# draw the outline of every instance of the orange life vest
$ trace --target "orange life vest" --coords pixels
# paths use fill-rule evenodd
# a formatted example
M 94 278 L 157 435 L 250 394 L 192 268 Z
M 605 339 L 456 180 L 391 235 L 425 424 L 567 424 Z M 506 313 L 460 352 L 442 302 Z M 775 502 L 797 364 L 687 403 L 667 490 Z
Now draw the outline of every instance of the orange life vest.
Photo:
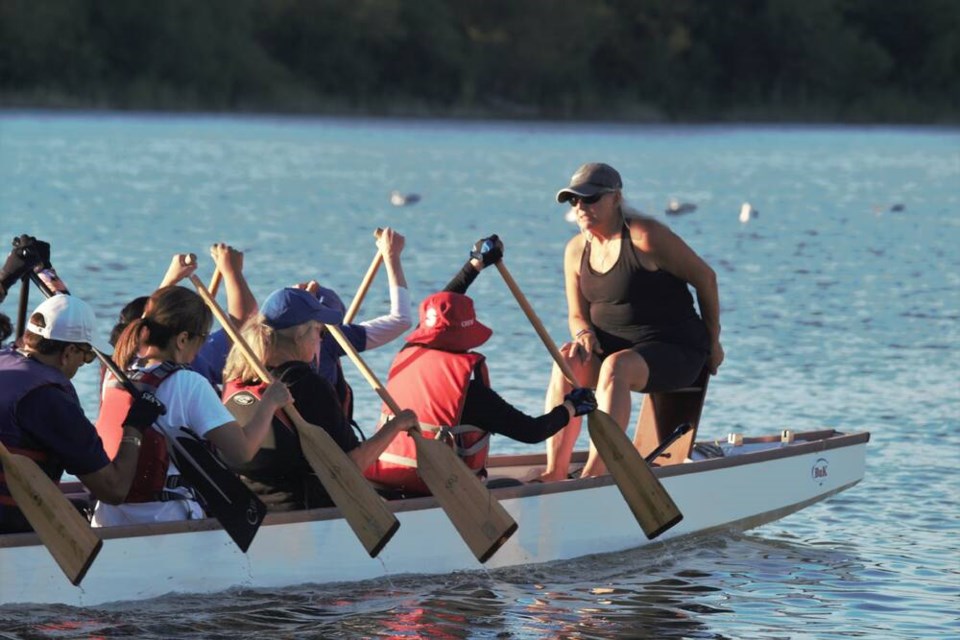
M 164 435 L 158 429 L 152 428 L 144 431 L 139 455 L 136 475 L 124 503 L 150 502 L 160 500 L 166 485 L 169 462 L 169 456 Z M 133 402 L 133 398 L 112 373 L 107 373 L 104 379 L 101 407 L 95 427 L 103 442 L 104 450 L 111 459 L 115 458 L 119 449 L 123 428 L 122 424 Z M 165 362 L 148 372 L 139 370 L 126 372 L 129 378 L 139 390 L 156 394 L 162 382 L 173 373 L 188 366 L 169 362 Z
M 474 352 L 456 353 L 416 346 L 410 346 L 402 350 L 395 359 L 388 376 L 387 390 L 399 406 L 416 412 L 424 436 L 428 438 L 440 438 L 452 443 L 455 451 L 467 465 L 479 475 L 485 475 L 485 466 L 489 449 L 489 433 L 474 426 L 459 425 L 468 387 L 475 370 L 484 385 L 489 386 L 488 374 L 483 355 Z M 431 492 L 417 475 L 416 449 L 414 439 L 405 433 L 395 437 L 376 463 L 364 471 L 367 478 L 408 495 L 427 495 Z M 381 424 L 393 416 L 388 407 L 384 406 Z

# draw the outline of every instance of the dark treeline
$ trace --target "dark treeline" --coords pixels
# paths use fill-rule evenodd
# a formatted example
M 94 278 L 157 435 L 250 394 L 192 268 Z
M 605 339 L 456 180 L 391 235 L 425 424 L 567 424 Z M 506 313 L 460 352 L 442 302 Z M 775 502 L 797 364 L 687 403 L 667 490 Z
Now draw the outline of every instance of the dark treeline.
M 693 121 L 960 122 L 960 3 L 956 0 L 135 0 L 0 0 L 0 89 L 4 106 L 463 116 Z

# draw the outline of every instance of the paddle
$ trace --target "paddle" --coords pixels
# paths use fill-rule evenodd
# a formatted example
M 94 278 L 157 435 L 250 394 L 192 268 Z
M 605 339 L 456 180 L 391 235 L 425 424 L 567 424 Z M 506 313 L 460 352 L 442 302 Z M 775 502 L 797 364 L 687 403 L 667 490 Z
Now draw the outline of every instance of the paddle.
M 207 288 L 211 295 L 211 297 L 215 298 L 222 280 L 222 273 L 216 265 L 209 284 Z M 192 264 L 195 260 L 192 254 L 188 254 L 183 259 L 183 264 L 188 265 Z
M 284 411 L 297 430 L 305 457 L 324 487 L 370 555 L 374 558 L 399 528 L 399 522 L 356 465 L 325 430 L 321 427 L 308 423 L 293 406 L 286 406 Z M 192 275 L 190 279 L 201 296 L 262 381 L 269 383 L 272 377 L 226 314 L 196 276 Z
M 29 288 L 27 280 L 29 276 L 26 274 L 20 279 L 20 286 L 18 310 L 16 332 L 15 337 L 18 339 L 23 336 L 25 331 L 28 308 L 29 292 Z
M 207 288 L 209 290 L 211 297 L 215 297 L 217 293 L 219 287 L 222 280 L 222 274 L 220 270 L 215 267 L 215 270 L 211 278 L 210 283 Z
M 378 250 L 359 287 L 353 299 L 342 320 L 342 324 L 350 324 L 356 315 L 363 300 L 379 268 L 383 261 L 381 252 Z M 374 233 L 375 238 L 379 238 L 383 231 L 383 228 L 377 228 Z
M 660 455 L 664 453 L 675 441 L 687 433 L 693 428 L 691 422 L 684 422 L 677 427 L 665 440 L 643 459 L 647 462 L 647 464 L 652 465 Z
M 596 409 L 588 415 L 588 428 L 591 439 L 634 515 L 649 540 L 654 538 L 682 520 L 683 516 L 671 498 L 622 429 L 610 415 Z M 502 260 L 495 263 L 507 285 L 565 377 L 576 387 L 580 386 L 573 373 Z
M 190 486 L 196 491 L 207 513 L 217 519 L 228 534 L 242 551 L 246 552 L 266 514 L 266 507 L 248 487 L 231 471 L 194 435 L 184 429 L 185 435 L 174 437 L 168 433 L 164 433 L 172 460 Z M 133 397 L 139 397 L 140 391 L 110 357 L 91 345 L 92 351 Z M 31 278 L 45 296 L 50 297 L 54 294 L 35 273 L 31 273 Z
M 13 453 L 0 442 L 0 463 L 3 469 L 5 481 L 16 504 L 72 584 L 79 585 L 102 547 L 102 542 L 93 531 L 88 522 L 70 502 L 55 483 L 28 457 Z
M 425 438 L 417 428 L 407 433 L 415 440 L 417 455 L 418 473 L 446 513 L 461 536 L 481 563 L 490 558 L 517 529 L 517 524 L 497 500 L 448 445 L 438 440 Z M 340 345 L 370 384 L 395 415 L 401 410 L 338 327 L 334 325 L 327 325 L 327 329 Z

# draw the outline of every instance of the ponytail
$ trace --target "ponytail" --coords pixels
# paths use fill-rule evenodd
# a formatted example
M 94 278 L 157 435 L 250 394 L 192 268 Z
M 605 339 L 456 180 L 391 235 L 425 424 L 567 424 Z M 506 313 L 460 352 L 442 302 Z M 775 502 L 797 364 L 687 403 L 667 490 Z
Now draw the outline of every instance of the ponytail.
M 212 313 L 199 295 L 187 288 L 176 286 L 168 286 L 155 291 L 147 301 L 142 316 L 133 320 L 125 327 L 117 340 L 114 358 L 119 366 L 126 368 L 132 364 L 132 360 L 143 346 L 154 346 L 165 349 L 171 340 L 184 331 L 193 335 L 201 335 L 208 332 L 212 324 Z

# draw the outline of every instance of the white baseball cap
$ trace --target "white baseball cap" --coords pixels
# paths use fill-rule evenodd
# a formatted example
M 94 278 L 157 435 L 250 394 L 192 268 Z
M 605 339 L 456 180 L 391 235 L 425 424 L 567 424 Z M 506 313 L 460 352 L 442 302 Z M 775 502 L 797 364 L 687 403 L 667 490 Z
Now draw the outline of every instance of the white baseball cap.
M 31 319 L 26 326 L 27 331 L 48 339 L 74 343 L 87 343 L 92 345 L 94 340 L 96 319 L 93 311 L 90 305 L 75 296 L 69 295 L 55 295 L 41 303 L 31 315 Z M 39 313 L 42 317 L 42 324 L 34 322 L 32 317 Z

